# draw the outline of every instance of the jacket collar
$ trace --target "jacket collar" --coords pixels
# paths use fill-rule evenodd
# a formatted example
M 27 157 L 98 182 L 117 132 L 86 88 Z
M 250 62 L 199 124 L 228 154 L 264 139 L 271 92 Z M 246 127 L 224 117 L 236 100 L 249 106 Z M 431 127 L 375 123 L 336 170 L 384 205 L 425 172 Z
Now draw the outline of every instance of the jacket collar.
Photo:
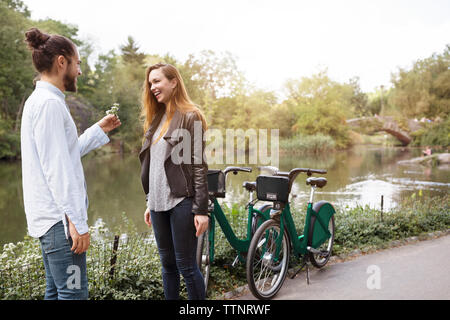
M 179 138 L 178 136 L 173 136 L 173 132 L 180 127 L 182 120 L 182 115 L 180 111 L 176 110 L 173 116 L 168 129 L 166 133 L 163 138 L 171 145 L 174 146 L 178 142 Z M 146 133 L 144 135 L 146 139 L 141 149 L 141 153 L 146 150 L 150 146 L 153 135 L 158 127 L 161 120 L 165 112 L 165 107 L 161 107 L 156 113 L 155 117 Z

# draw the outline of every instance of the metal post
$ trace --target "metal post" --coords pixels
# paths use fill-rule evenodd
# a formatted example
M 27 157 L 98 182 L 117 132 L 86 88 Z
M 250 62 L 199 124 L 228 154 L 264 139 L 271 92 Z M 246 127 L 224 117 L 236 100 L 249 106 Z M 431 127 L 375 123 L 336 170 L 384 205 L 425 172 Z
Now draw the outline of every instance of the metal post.
M 385 196 L 381 195 L 381 221 L 383 221 L 383 211 L 384 201 L 384 197 Z
M 115 235 L 114 240 L 113 246 L 112 255 L 110 262 L 111 269 L 110 270 L 109 274 L 111 277 L 111 279 L 114 275 L 115 268 L 117 257 L 117 253 L 119 242 L 120 235 Z

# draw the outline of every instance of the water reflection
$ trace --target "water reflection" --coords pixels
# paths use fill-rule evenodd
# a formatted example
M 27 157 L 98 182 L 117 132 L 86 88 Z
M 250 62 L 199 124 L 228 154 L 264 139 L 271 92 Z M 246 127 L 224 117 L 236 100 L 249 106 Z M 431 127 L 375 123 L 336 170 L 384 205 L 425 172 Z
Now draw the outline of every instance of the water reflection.
M 368 205 L 374 208 L 380 208 L 380 201 L 383 194 L 385 209 L 393 207 L 404 198 L 420 191 L 424 197 L 448 192 L 450 185 L 450 167 L 429 168 L 421 166 L 411 166 L 397 165 L 398 161 L 420 156 L 422 150 L 410 148 L 391 148 L 357 147 L 350 150 L 322 155 L 280 155 L 280 170 L 287 171 L 296 167 L 305 167 L 329 170 L 325 176 L 328 180 L 327 187 L 316 192 L 315 200 L 327 200 L 338 206 L 344 206 Z M 140 181 L 140 165 L 136 155 L 132 155 L 122 158 L 117 155 L 97 157 L 90 155 L 83 161 L 90 203 L 89 213 L 89 225 L 93 225 L 100 219 L 109 228 L 124 228 L 122 216 L 124 214 L 135 223 L 140 232 L 149 231 L 142 218 L 145 208 L 145 200 Z M 0 243 L 21 241 L 26 233 L 26 223 L 23 205 L 20 163 L 0 163 L 0 222 Z M 229 174 L 227 180 L 227 197 L 221 201 L 230 207 L 236 203 L 244 206 L 248 201 L 249 193 L 241 187 L 244 181 L 254 181 L 260 172 L 254 164 L 252 173 Z M 309 186 L 305 185 L 306 175 L 299 175 L 291 190 L 296 196 L 293 204 L 294 208 L 303 210 L 309 198 Z M 213 167 L 223 169 L 226 165 Z

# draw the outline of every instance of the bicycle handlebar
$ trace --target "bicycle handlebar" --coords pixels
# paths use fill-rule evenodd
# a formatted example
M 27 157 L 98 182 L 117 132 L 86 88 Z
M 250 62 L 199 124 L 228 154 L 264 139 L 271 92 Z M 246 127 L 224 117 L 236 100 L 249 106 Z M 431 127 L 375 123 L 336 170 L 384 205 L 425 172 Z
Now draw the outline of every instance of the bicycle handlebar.
M 235 175 L 239 172 L 237 171 L 248 172 L 252 172 L 252 168 L 248 167 L 228 167 L 223 170 L 225 177 L 229 172 L 233 172 L 234 176 Z
M 325 174 L 327 173 L 327 170 L 318 169 L 302 168 L 296 168 L 294 169 L 293 169 L 289 172 L 278 172 L 274 175 L 278 176 L 282 176 L 290 178 L 289 179 L 289 191 L 290 193 L 293 182 L 296 178 L 298 174 L 302 172 L 307 173 L 308 176 L 310 176 L 314 173 Z
M 327 173 L 327 170 L 318 169 L 302 168 L 296 168 L 294 169 L 293 169 L 289 172 L 282 172 L 280 171 L 275 174 L 275 175 L 279 176 L 283 176 L 291 178 L 291 177 L 295 175 L 295 176 L 302 172 L 307 173 L 308 176 L 310 176 L 314 173 L 325 174 Z

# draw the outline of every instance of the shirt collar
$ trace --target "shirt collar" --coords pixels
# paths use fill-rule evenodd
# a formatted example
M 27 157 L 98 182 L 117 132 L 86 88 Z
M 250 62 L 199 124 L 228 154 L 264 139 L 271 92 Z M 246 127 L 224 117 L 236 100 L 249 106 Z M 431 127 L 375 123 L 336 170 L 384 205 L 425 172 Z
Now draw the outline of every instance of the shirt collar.
M 65 98 L 65 96 L 63 92 L 51 83 L 44 81 L 37 81 L 36 84 L 36 89 L 39 88 L 45 89 L 55 94 L 64 100 Z

